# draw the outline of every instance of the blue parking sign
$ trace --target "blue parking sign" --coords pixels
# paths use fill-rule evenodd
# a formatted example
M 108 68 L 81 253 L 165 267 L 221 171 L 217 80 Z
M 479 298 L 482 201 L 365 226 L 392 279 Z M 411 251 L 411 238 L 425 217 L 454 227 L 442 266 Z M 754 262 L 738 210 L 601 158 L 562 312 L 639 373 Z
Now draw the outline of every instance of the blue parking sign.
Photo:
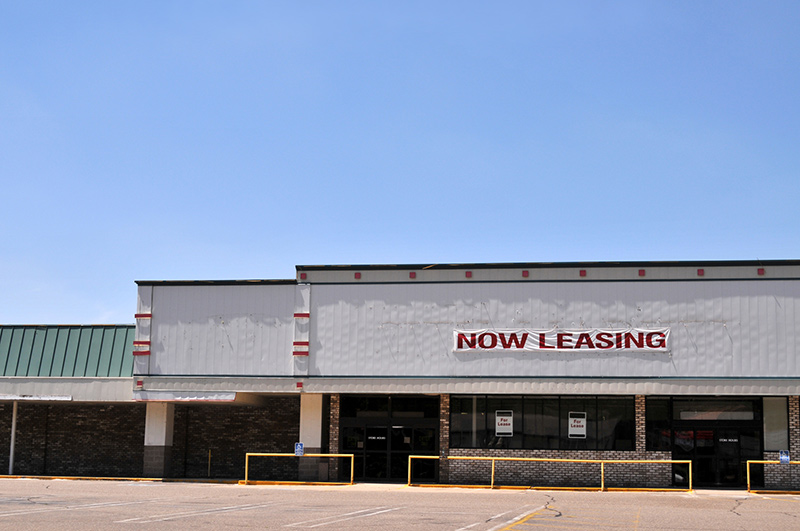
M 304 454 L 304 443 L 300 442 L 296 442 L 298 443 L 295 443 L 295 456 L 303 456 Z
M 781 464 L 789 464 L 790 462 L 790 458 L 789 451 L 785 450 L 781 450 L 779 453 L 779 459 Z

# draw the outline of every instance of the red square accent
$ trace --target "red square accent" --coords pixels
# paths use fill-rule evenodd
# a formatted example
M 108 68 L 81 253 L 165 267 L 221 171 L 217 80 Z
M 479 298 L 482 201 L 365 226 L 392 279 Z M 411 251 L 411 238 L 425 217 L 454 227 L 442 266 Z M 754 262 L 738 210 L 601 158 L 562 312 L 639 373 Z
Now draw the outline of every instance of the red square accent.
M 356 272 L 354 276 L 355 279 L 361 279 L 361 274 L 360 272 Z
M 307 273 L 303 272 L 300 275 L 300 279 L 303 280 L 307 279 Z
M 759 268 L 758 271 L 758 275 L 761 276 L 765 275 L 765 269 L 763 268 Z
M 697 275 L 700 276 L 704 276 L 704 269 L 697 269 Z
M 139 387 L 143 387 L 143 380 L 137 380 L 136 382 L 136 386 Z
M 410 272 L 409 274 L 409 278 L 413 279 L 416 278 L 416 272 Z
M 466 271 L 465 274 L 466 278 L 471 278 L 472 276 L 472 272 L 470 271 Z
M 527 278 L 529 277 L 529 271 L 527 270 L 523 270 L 522 273 L 522 277 Z
M 298 389 L 302 389 L 303 387 L 303 383 L 301 382 L 297 382 L 296 384 L 296 388 Z
M 587 273 L 587 271 L 583 269 L 579 273 L 581 277 L 586 277 Z
M 644 269 L 640 269 L 638 273 L 638 274 L 640 277 L 644 277 L 645 275 L 645 271 Z

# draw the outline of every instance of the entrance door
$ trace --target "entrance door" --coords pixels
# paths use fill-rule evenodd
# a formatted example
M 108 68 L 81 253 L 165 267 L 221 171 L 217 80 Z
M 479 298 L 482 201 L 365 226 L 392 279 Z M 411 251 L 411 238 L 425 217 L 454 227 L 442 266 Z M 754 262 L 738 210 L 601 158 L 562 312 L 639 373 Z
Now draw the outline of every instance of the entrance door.
M 411 395 L 398 397 L 346 395 L 342 399 L 340 426 L 341 452 L 354 454 L 354 475 L 357 480 L 388 481 L 407 481 L 409 455 L 436 455 L 438 450 L 439 400 L 437 396 L 417 396 Z M 412 481 L 436 481 L 439 463 L 434 460 L 413 460 L 412 465 Z
M 673 459 L 692 459 L 693 483 L 698 486 L 739 487 L 746 485 L 746 460 L 751 459 L 759 459 L 761 454 L 761 431 L 747 428 L 728 427 L 720 428 L 685 430 L 676 430 L 674 436 Z M 676 483 L 682 484 L 688 482 L 688 472 L 685 466 L 675 465 Z

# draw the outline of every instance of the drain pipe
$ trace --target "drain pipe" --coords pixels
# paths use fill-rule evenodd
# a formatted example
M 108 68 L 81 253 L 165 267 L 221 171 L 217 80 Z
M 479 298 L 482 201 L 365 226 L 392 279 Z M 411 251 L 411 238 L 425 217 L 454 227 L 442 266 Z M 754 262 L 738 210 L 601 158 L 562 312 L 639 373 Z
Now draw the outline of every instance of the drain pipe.
M 14 462 L 15 443 L 16 433 L 16 429 L 18 410 L 18 402 L 14 400 L 12 410 L 12 419 L 11 432 L 10 445 L 9 466 L 9 470 L 8 474 L 13 476 Z

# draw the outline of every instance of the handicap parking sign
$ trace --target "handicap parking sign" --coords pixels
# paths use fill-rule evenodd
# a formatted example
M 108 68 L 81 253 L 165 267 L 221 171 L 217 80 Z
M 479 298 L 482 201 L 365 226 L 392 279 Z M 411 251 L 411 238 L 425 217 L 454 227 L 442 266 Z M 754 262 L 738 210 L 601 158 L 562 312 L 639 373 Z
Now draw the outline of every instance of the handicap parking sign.
M 781 450 L 779 454 L 780 463 L 783 464 L 789 464 L 790 462 L 790 458 L 789 451 L 785 450 Z
M 298 443 L 295 443 L 295 456 L 303 456 L 304 454 L 304 443 L 300 442 L 296 442 Z

